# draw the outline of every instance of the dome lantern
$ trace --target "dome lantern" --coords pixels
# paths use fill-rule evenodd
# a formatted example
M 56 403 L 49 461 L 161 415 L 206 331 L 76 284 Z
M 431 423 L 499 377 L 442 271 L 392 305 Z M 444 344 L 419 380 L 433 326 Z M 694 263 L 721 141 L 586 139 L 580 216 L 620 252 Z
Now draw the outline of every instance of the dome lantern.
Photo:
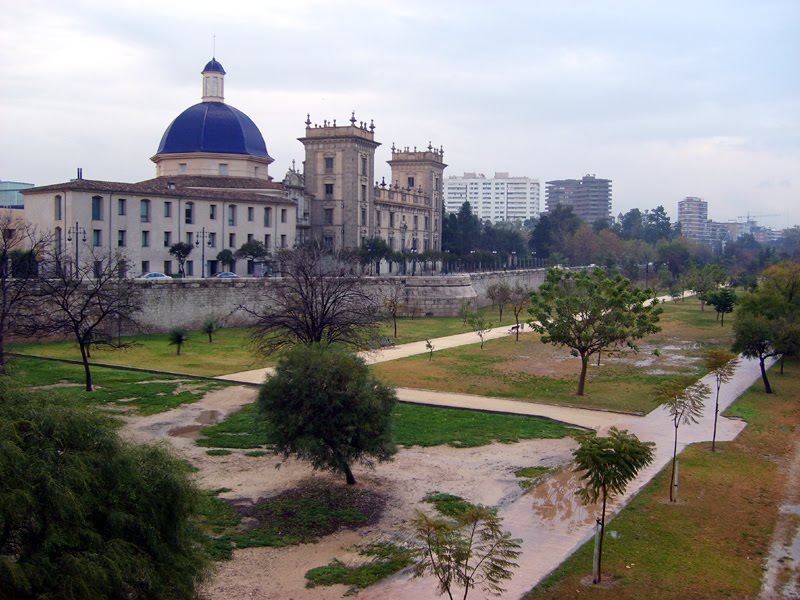
M 207 63 L 202 72 L 203 79 L 202 102 L 224 102 L 224 77 L 226 73 L 221 64 L 213 58 Z

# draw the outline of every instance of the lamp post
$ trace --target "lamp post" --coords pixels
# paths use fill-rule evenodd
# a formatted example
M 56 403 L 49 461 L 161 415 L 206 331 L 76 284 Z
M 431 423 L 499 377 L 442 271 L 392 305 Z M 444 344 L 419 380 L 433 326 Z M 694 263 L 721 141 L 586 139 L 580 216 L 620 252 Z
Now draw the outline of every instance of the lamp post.
M 67 232 L 67 241 L 71 243 L 74 234 L 75 240 L 75 277 L 78 278 L 79 262 L 79 237 L 82 236 L 82 241 L 85 245 L 87 241 L 87 233 L 85 228 L 79 226 L 77 221 L 74 226 L 69 228 Z
M 207 242 L 205 241 L 207 237 L 211 232 L 207 233 L 205 227 L 202 227 L 201 232 L 195 232 L 195 247 L 202 247 L 201 256 L 201 277 L 205 279 L 205 248 L 207 244 L 210 248 L 211 241 L 210 236 Z
M 400 225 L 401 239 L 401 252 L 403 255 L 403 275 L 407 274 L 406 273 L 406 255 L 405 257 L 406 249 L 405 247 L 406 235 L 408 227 L 404 219 L 403 220 Z

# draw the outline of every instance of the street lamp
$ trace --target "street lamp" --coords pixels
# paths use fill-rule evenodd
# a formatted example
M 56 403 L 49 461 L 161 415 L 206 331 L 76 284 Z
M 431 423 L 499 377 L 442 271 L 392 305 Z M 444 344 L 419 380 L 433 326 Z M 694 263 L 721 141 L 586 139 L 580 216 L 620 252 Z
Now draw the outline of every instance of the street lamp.
M 210 232 L 207 233 L 205 227 L 203 227 L 200 232 L 195 233 L 195 247 L 201 247 L 201 242 L 202 240 L 201 265 L 201 277 L 205 279 L 205 248 L 207 244 L 211 248 L 211 243 Z M 208 236 L 208 240 L 206 243 L 205 241 Z
M 82 234 L 82 241 L 85 245 L 87 241 L 87 233 L 85 228 L 79 226 L 79 222 L 76 222 L 74 227 L 70 227 L 67 232 L 67 241 L 71 243 L 74 234 L 75 240 L 75 277 L 78 278 L 79 260 L 79 238 Z

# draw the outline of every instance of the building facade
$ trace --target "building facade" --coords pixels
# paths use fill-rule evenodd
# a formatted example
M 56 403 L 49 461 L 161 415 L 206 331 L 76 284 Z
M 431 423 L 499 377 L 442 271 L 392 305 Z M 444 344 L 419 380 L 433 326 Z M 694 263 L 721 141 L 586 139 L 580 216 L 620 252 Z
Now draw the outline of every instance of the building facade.
M 83 179 L 80 169 L 77 178 L 68 182 L 32 188 L 25 191 L 26 217 L 40 232 L 52 232 L 56 251 L 66 263 L 120 252 L 127 256 L 134 276 L 154 271 L 172 274 L 179 272 L 177 260 L 168 251 L 176 242 L 187 242 L 195 247 L 185 264 L 186 276 L 209 276 L 226 269 L 217 256 L 223 250 L 234 252 L 246 242 L 254 239 L 263 242 L 268 251 L 294 246 L 296 240 L 298 203 L 296 190 L 290 195 L 285 185 L 273 181 L 267 170 L 273 159 L 269 155 L 261 132 L 247 115 L 224 103 L 224 68 L 213 58 L 202 71 L 202 101 L 182 112 L 167 128 L 152 159 L 156 166 L 156 178 L 136 183 L 114 182 Z M 238 271 L 243 274 L 252 272 L 253 266 L 239 261 Z
M 506 172 L 496 172 L 492 179 L 480 173 L 464 173 L 462 177 L 452 176 L 444 181 L 445 208 L 446 212 L 458 212 L 465 201 L 469 201 L 473 213 L 481 220 L 488 220 L 494 223 L 505 221 L 522 221 L 538 217 L 540 210 L 540 180 L 524 177 L 512 177 Z
M 575 214 L 588 224 L 593 224 L 599 220 L 605 220 L 611 223 L 612 195 L 612 181 L 608 179 L 600 179 L 593 175 L 586 175 L 581 179 L 555 180 L 546 182 L 546 209 L 549 213 L 557 206 L 570 206 Z
M 686 197 L 678 203 L 678 221 L 681 227 L 681 234 L 685 237 L 696 242 L 705 243 L 709 240 L 708 223 L 708 203 L 698 197 Z

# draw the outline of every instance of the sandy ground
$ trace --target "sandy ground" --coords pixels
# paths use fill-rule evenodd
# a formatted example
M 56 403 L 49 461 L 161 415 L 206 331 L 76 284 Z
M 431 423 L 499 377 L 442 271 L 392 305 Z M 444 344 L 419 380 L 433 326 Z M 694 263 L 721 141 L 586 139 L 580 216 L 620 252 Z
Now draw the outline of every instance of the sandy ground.
M 388 497 L 387 507 L 379 522 L 360 529 L 341 531 L 316 543 L 285 548 L 255 548 L 236 551 L 232 560 L 219 563 L 217 572 L 204 591 L 210 600 L 242 598 L 307 600 L 342 598 L 347 591 L 345 586 L 305 588 L 305 573 L 311 568 L 328 564 L 334 557 L 347 563 L 360 560 L 353 547 L 404 535 L 407 523 L 417 509 L 430 510 L 430 505 L 420 502 L 424 496 L 435 491 L 455 494 L 474 502 L 508 509 L 519 503 L 530 506 L 530 497 L 521 489 L 513 471 L 518 468 L 536 466 L 556 467 L 569 463 L 575 442 L 568 438 L 557 440 L 537 440 L 508 445 L 498 444 L 471 449 L 458 449 L 447 447 L 401 449 L 392 462 L 380 464 L 373 469 L 357 466 L 353 471 L 361 486 Z M 193 440 L 202 426 L 219 421 L 245 404 L 255 400 L 256 391 L 243 385 L 212 392 L 199 401 L 168 412 L 146 417 L 126 417 L 127 424 L 122 433 L 125 438 L 137 442 L 166 442 L 198 469 L 197 482 L 205 489 L 230 488 L 222 497 L 254 499 L 271 496 L 300 484 L 309 477 L 330 479 L 333 486 L 344 483 L 327 474 L 315 473 L 306 464 L 273 456 L 249 457 L 239 450 L 225 456 L 208 456 L 205 449 L 194 445 Z M 432 581 L 427 579 L 415 581 L 413 587 L 421 586 L 423 597 L 434 597 Z M 544 498 L 533 503 L 550 504 Z

